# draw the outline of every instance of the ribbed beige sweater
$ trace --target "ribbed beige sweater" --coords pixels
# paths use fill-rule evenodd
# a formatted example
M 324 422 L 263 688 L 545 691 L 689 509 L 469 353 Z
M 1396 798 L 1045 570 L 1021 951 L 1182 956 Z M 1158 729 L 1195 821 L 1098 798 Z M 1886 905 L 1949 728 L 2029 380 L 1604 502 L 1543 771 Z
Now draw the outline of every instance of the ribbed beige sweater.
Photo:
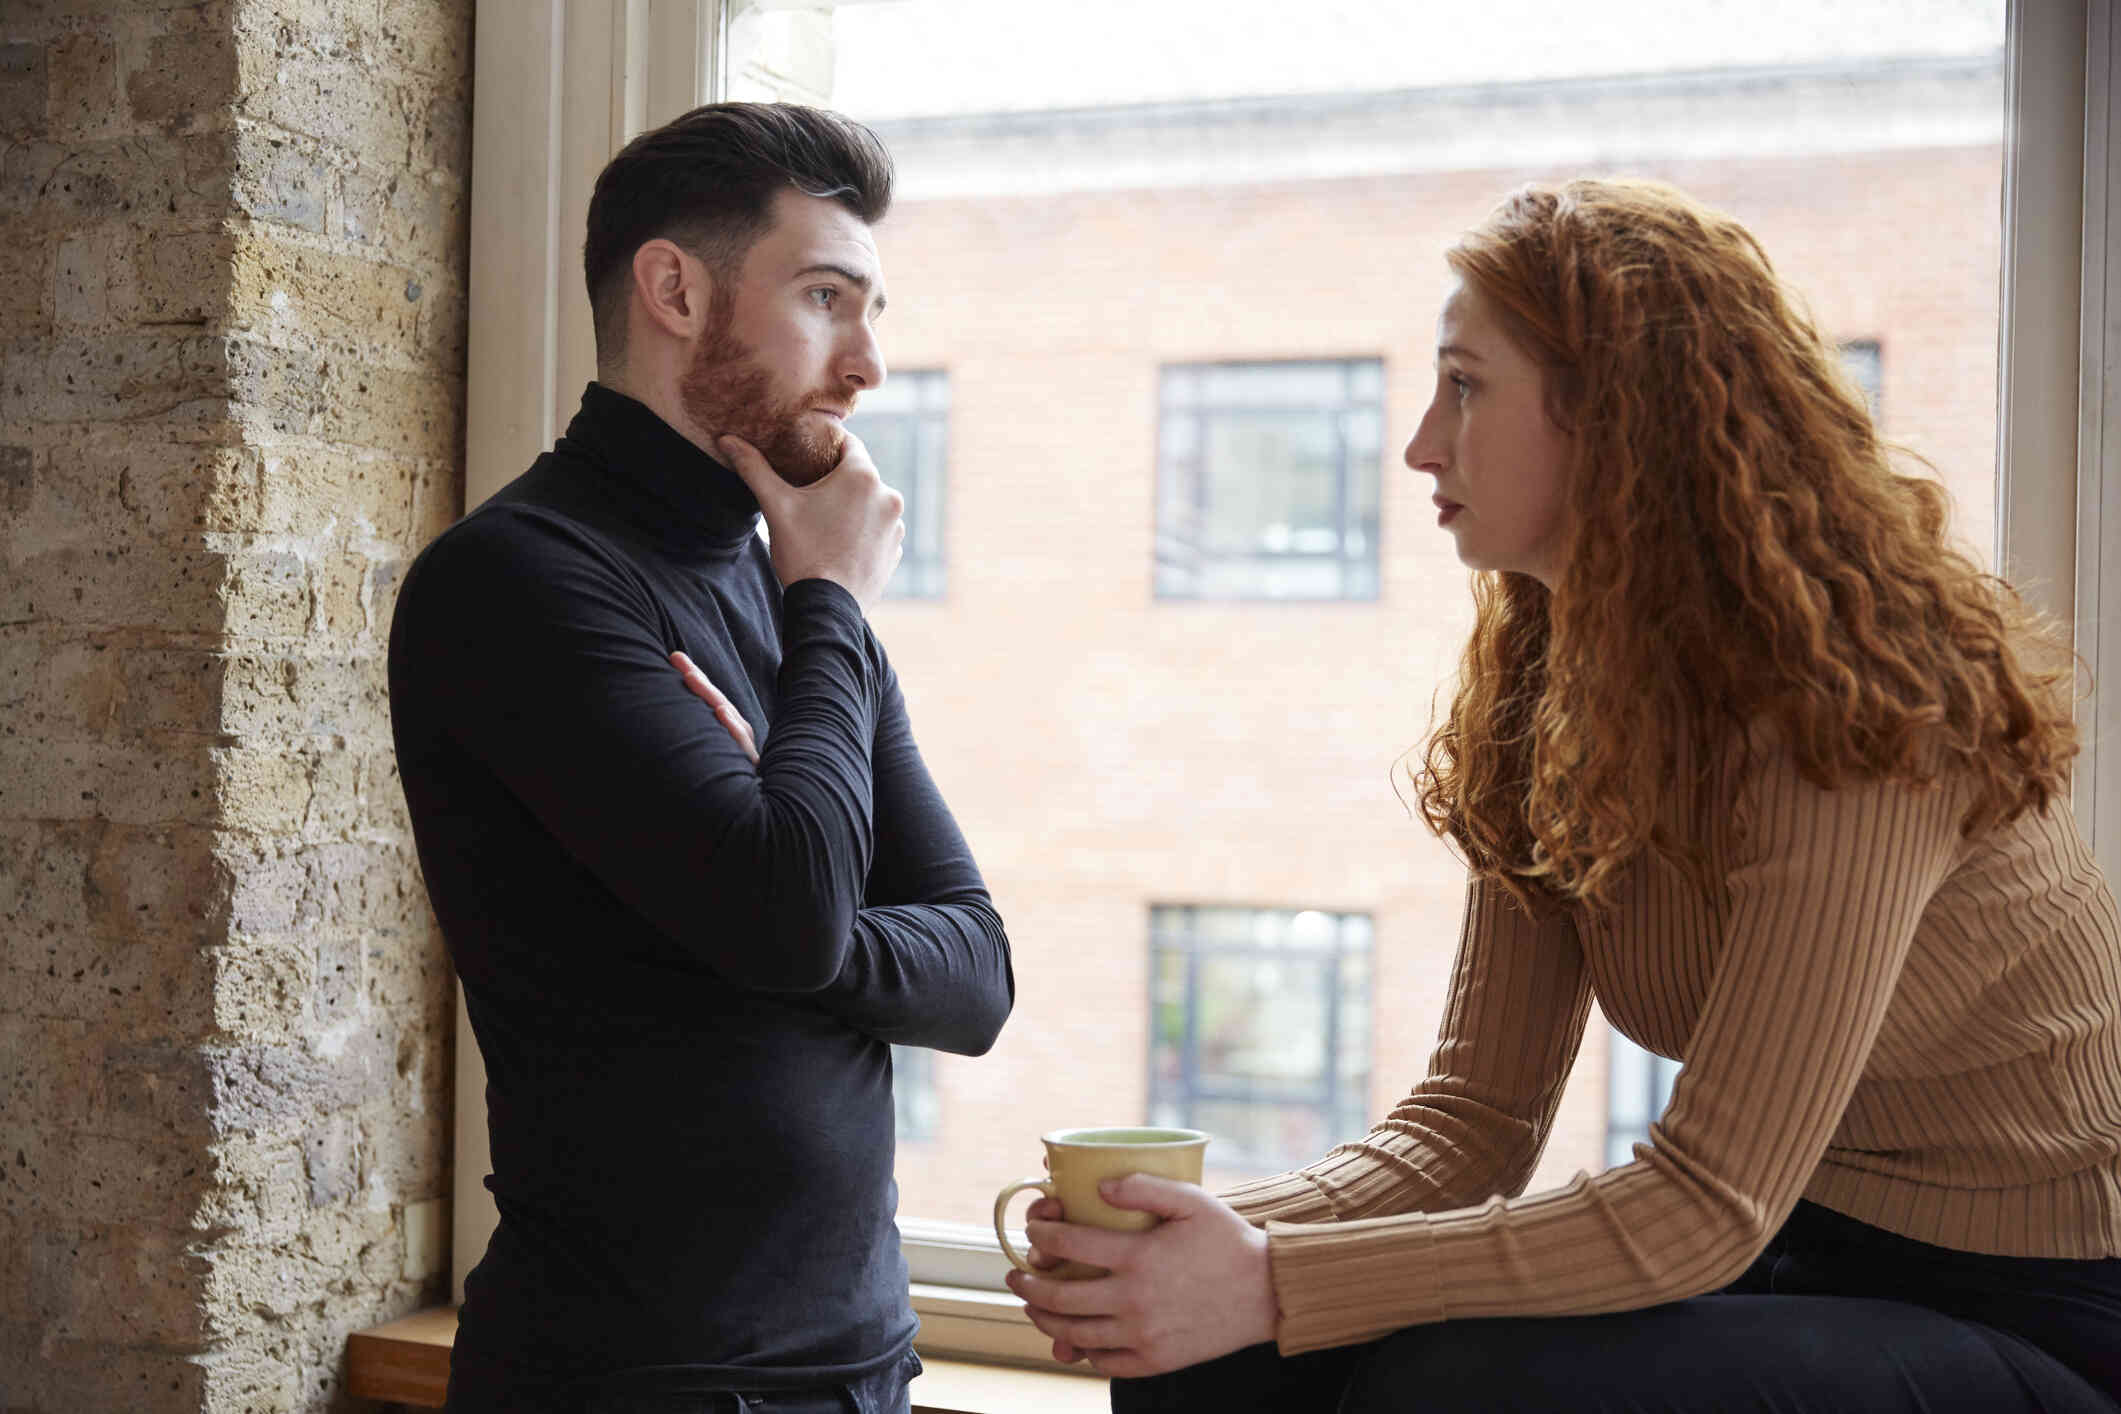
M 1873 783 L 1822 791 L 1778 755 L 1752 774 L 1728 820 L 1701 829 L 1676 791 L 1668 822 L 1707 847 L 1713 897 L 1662 857 L 1639 859 L 1607 913 L 1570 910 L 1536 924 L 1496 885 L 1471 886 L 1456 967 L 1429 1076 L 1367 1137 L 1304 1169 L 1244 1185 L 1223 1196 L 1268 1231 L 1282 1352 L 1292 1355 L 1442 1319 L 1628 1310 L 1708 1292 L 1738 1277 L 1801 1197 L 1924 1242 L 1984 1253 L 2080 1258 L 2121 1255 L 2121 915 L 2064 802 L 1969 841 L 1960 835 L 1966 792 Z M 1514 1198 L 1532 1174 L 1579 1045 L 1593 993 L 1612 1023 L 1649 1050 L 1685 1061 L 1669 1106 L 1633 1162 L 1543 1193 Z

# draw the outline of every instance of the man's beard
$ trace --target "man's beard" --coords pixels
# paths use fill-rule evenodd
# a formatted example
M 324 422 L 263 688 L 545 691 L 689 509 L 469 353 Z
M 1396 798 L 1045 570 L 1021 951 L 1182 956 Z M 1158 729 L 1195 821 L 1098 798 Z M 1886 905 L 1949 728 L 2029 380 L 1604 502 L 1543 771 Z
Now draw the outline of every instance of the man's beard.
M 680 402 L 693 425 L 713 436 L 734 435 L 753 445 L 783 480 L 797 486 L 809 485 L 831 472 L 844 451 L 844 434 L 833 424 L 802 418 L 804 411 L 820 404 L 843 406 L 846 401 L 824 390 L 776 403 L 772 399 L 773 375 L 731 331 L 733 313 L 717 307 L 710 312 L 715 331 L 703 339 L 692 365 L 679 384 Z

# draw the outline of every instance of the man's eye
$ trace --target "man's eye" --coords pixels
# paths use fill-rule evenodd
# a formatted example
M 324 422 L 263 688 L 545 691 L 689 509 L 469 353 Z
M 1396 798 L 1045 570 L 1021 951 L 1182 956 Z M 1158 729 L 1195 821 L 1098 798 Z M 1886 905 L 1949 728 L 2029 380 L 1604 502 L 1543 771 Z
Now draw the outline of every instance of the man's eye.
M 837 291 L 829 287 L 818 287 L 807 292 L 817 306 L 824 309 L 830 309 L 833 304 Z

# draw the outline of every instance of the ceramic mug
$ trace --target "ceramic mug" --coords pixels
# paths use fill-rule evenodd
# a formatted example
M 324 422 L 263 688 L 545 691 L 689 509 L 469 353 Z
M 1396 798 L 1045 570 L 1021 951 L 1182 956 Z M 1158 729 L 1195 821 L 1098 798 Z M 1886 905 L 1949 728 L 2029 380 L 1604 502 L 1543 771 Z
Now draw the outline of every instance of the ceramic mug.
M 1210 1136 L 1198 1130 L 1142 1127 L 1103 1127 L 1055 1130 L 1041 1137 L 1046 1151 L 1047 1176 L 1025 1178 L 1003 1188 L 994 1202 L 994 1226 L 1004 1253 L 1015 1266 L 1028 1273 L 1072 1280 L 1108 1276 L 1108 1269 L 1067 1260 L 1050 1269 L 1037 1269 L 1012 1246 L 1004 1224 L 1009 1200 L 1024 1189 L 1035 1189 L 1060 1203 L 1066 1221 L 1116 1231 L 1143 1231 L 1161 1220 L 1150 1212 L 1116 1208 L 1105 1202 L 1097 1187 L 1103 1180 L 1140 1172 L 1198 1185 L 1202 1179 L 1204 1151 Z

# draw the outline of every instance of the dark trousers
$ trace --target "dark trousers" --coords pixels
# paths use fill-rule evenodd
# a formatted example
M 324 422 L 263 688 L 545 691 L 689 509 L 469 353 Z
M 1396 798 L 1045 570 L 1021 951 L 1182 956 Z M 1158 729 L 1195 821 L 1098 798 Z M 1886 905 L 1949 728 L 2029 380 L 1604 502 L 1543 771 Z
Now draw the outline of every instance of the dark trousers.
M 2121 1414 L 2121 1259 L 2074 1261 L 1982 1256 L 1915 1242 L 1805 1203 L 1738 1283 L 1715 1294 L 1642 1310 L 1596 1316 L 1449 1321 L 1405 1330 L 1371 1343 L 1283 1358 L 1268 1344 L 1161 1377 L 1112 1382 L 1115 1414 L 1205 1414 L 1239 1410 L 1294 1414 L 1535 1414 L 1643 1414 L 1858 1411 L 1864 1414 Z
M 895 1364 L 852 1382 L 822 1386 L 728 1389 L 690 1378 L 682 1367 L 624 1370 L 582 1379 L 551 1378 L 535 1380 L 461 1368 L 463 1362 L 453 1361 L 446 1414 L 653 1414 L 910 1414 L 910 1383 L 923 1370 L 919 1357 L 909 1349 Z

